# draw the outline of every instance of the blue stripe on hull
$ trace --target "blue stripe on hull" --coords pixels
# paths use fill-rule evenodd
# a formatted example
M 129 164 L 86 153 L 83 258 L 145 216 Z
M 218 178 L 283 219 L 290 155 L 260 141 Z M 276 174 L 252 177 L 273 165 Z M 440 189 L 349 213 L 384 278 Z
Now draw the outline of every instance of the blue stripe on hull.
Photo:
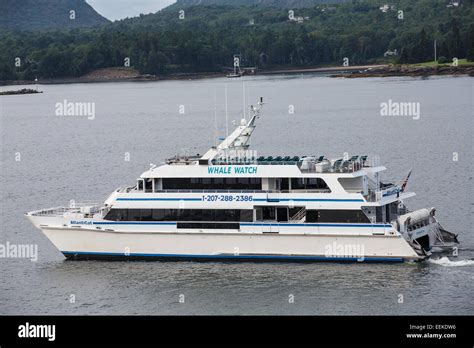
M 127 256 L 122 253 L 100 252 L 61 251 L 67 258 L 84 259 L 102 259 L 106 258 L 113 259 L 154 259 L 177 260 L 223 260 L 246 261 L 314 261 L 351 262 L 404 262 L 404 259 L 400 257 L 373 257 L 361 259 L 356 257 L 338 257 L 285 255 L 205 255 L 183 254 L 158 254 L 136 253 L 131 253 Z
M 174 222 L 137 222 L 131 221 L 129 222 L 93 222 L 94 225 L 175 225 L 178 223 Z
M 295 224 L 289 223 L 279 223 L 281 224 L 275 223 L 276 224 L 268 223 L 240 223 L 241 226 L 271 226 L 288 227 L 286 226 L 295 227 L 350 227 L 359 227 L 388 228 L 393 226 L 391 225 L 382 225 L 362 224 L 341 224 L 333 223 L 335 224 L 327 223 L 299 223 Z
M 329 199 L 321 198 L 322 199 L 301 198 L 254 198 L 253 201 L 264 202 L 264 201 L 275 202 L 288 202 L 292 201 L 299 202 L 366 202 L 362 199 Z M 202 198 L 117 198 L 116 201 L 202 201 Z
M 202 201 L 202 199 L 200 198 L 117 198 L 116 201 Z
M 300 198 L 254 198 L 253 201 L 258 201 L 262 202 L 266 201 L 273 202 L 288 202 L 292 201 L 299 202 L 366 202 L 362 199 L 323 199 L 325 198 L 320 199 Z
M 335 224 L 327 223 L 300 223 L 296 224 L 288 223 L 273 223 L 242 223 L 241 221 L 240 226 L 268 226 L 291 227 L 350 227 L 383 228 L 389 228 L 393 225 L 357 224 L 341 224 L 333 223 Z M 92 223 L 95 225 L 176 225 L 178 222 L 155 222 L 151 221 L 147 222 L 135 221 L 98 221 Z

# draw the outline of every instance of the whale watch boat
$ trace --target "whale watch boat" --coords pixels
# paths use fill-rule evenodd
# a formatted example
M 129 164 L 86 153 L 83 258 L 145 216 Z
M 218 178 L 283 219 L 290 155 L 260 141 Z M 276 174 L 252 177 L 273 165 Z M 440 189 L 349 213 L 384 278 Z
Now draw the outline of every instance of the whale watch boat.
M 427 259 L 433 250 L 451 248 L 458 243 L 456 235 L 443 229 L 436 219 L 434 208 L 409 211 L 403 202 L 416 194 L 405 190 L 409 175 L 400 186 L 381 182 L 381 174 L 386 168 L 380 165 L 378 157 L 362 155 L 329 160 L 323 155 L 291 156 L 257 156 L 249 148 L 249 142 L 264 104 L 262 98 L 256 107 L 252 106 L 249 120 L 243 119 L 233 132 L 219 144 L 211 148 L 202 156 L 175 156 L 159 166 L 153 165 L 141 175 L 133 186 L 117 188 L 102 204 L 78 204 L 28 212 L 25 216 L 69 259 L 154 259 L 319 261 L 398 262 Z

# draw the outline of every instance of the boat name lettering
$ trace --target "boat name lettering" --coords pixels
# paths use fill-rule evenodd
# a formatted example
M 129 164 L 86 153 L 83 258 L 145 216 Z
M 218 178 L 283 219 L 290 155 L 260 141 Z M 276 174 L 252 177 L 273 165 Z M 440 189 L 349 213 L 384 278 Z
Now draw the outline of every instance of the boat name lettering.
M 71 220 L 70 223 L 72 225 L 91 225 L 94 223 L 91 221 L 81 221 Z
M 257 166 L 209 166 L 208 169 L 208 174 L 256 174 L 257 172 Z

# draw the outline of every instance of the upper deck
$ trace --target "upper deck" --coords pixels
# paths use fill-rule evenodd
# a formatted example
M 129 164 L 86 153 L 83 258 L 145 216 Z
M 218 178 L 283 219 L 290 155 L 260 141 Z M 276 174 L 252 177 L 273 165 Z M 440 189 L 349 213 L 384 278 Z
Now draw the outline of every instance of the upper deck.
M 297 166 L 302 173 L 353 173 L 366 168 L 373 168 L 379 166 L 379 159 L 377 156 L 357 155 L 350 157 L 329 160 L 323 155 L 321 156 L 267 156 L 269 157 L 261 156 L 257 158 L 219 158 L 211 160 L 209 165 L 257 165 L 280 166 Z
M 324 177 L 328 174 L 338 177 L 356 177 L 379 172 L 387 169 L 379 164 L 379 156 L 356 155 L 351 157 L 334 159 L 330 160 L 323 156 L 297 156 L 221 157 L 204 160 L 198 156 L 187 157 L 183 156 L 170 158 L 162 166 L 153 166 L 141 175 L 141 178 L 176 177 L 203 177 L 207 176 L 246 177 L 252 177 L 269 178 L 282 176 L 289 177 Z
M 153 193 L 162 194 L 173 193 L 224 192 L 239 192 L 300 194 L 307 193 L 340 196 L 359 194 L 360 199 L 369 202 L 377 202 L 400 195 L 400 189 L 392 184 L 381 184 L 378 173 L 387 169 L 380 165 L 379 156 L 359 155 L 350 156 L 345 153 L 343 157 L 331 159 L 321 155 L 289 156 L 257 156 L 256 152 L 249 149 L 250 138 L 256 127 L 255 123 L 264 101 L 260 100 L 258 108 L 251 107 L 253 114 L 250 120 L 242 119 L 237 128 L 218 145 L 211 147 L 204 155 L 176 156 L 169 158 L 160 166 L 153 165 L 139 177 L 136 189 L 128 188 L 123 194 L 138 193 Z

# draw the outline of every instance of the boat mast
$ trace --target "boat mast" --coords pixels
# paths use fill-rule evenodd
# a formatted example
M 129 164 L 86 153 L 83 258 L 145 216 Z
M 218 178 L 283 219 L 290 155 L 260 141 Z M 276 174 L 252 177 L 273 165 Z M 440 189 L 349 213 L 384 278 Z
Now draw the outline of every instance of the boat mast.
M 226 152 L 230 150 L 239 151 L 244 151 L 248 149 L 251 136 L 256 126 L 255 123 L 256 119 L 260 117 L 260 113 L 264 104 L 262 96 L 256 107 L 252 105 L 250 108 L 252 116 L 248 122 L 244 119 L 241 119 L 240 125 L 217 146 L 210 149 L 200 158 L 203 160 L 210 160 L 223 153 L 228 153 Z

